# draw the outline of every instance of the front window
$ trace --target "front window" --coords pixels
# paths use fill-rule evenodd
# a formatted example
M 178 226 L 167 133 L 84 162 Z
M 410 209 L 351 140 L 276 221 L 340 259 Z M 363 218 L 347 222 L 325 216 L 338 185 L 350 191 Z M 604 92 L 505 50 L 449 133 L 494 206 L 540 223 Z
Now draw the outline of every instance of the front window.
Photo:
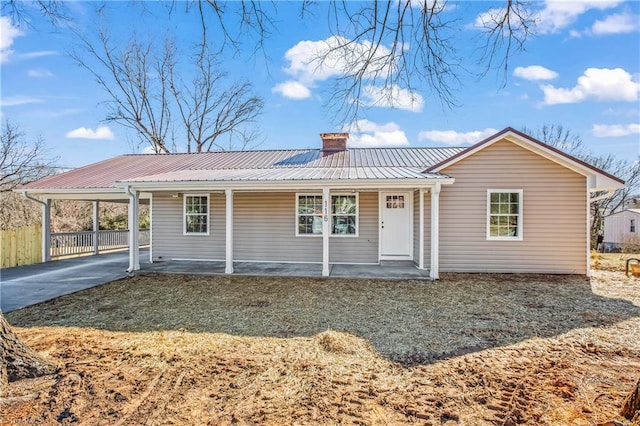
M 357 236 L 358 232 L 357 224 L 358 200 L 357 194 L 349 195 L 331 195 L 330 218 L 330 223 L 331 235 L 338 236 Z M 301 236 L 305 235 L 318 236 L 322 235 L 323 231 L 323 199 L 322 195 L 309 194 L 298 194 L 297 198 L 296 215 L 297 219 L 296 228 L 296 235 Z
M 636 224 L 635 219 L 630 219 L 630 231 L 631 233 L 635 233 L 636 231 Z
M 194 234 L 209 235 L 209 195 L 184 195 L 184 234 Z
M 323 199 L 322 195 L 297 195 L 297 235 L 321 235 L 323 227 L 322 218 L 322 205 Z
M 487 204 L 487 239 L 492 240 L 522 240 L 522 190 L 489 190 Z
M 357 195 L 332 195 L 331 213 L 332 221 L 331 231 L 332 235 L 349 235 L 353 236 L 357 235 Z

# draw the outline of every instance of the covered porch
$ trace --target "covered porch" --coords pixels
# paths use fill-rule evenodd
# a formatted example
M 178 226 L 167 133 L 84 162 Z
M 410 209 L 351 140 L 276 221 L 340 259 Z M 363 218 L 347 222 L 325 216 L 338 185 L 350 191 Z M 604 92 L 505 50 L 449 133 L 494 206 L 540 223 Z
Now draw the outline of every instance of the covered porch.
M 339 264 L 333 264 L 329 266 L 329 278 L 372 279 L 431 280 L 429 271 L 417 268 L 413 261 L 384 261 L 376 265 Z M 302 263 L 255 262 L 233 262 L 234 275 L 259 276 L 305 277 L 323 277 L 323 264 Z M 141 273 L 193 274 L 200 275 L 219 275 L 226 274 L 226 262 L 220 261 L 200 261 L 172 260 L 170 261 L 144 264 L 141 269 Z

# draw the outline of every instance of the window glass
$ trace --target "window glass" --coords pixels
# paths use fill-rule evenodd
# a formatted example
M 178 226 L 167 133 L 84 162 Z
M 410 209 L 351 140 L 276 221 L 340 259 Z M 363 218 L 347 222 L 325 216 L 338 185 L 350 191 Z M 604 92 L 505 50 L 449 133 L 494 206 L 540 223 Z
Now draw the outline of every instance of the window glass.
M 357 195 L 332 195 L 330 209 L 329 213 L 330 217 L 330 229 L 331 235 L 357 235 Z M 297 223 L 297 235 L 322 235 L 323 231 L 323 199 L 322 195 L 303 195 L 297 194 L 297 209 L 296 213 Z
M 357 199 L 356 195 L 334 195 L 331 197 L 332 201 L 332 212 L 331 233 L 334 235 L 357 235 L 357 223 L 356 219 L 357 211 Z
M 208 234 L 209 212 L 209 195 L 185 195 L 185 233 L 204 234 Z
M 521 239 L 521 192 L 489 192 L 489 203 L 488 210 L 489 214 L 488 223 L 488 237 L 500 239 L 504 238 L 509 239 Z
M 323 227 L 322 224 L 322 195 L 298 195 L 297 219 L 298 235 L 321 235 Z

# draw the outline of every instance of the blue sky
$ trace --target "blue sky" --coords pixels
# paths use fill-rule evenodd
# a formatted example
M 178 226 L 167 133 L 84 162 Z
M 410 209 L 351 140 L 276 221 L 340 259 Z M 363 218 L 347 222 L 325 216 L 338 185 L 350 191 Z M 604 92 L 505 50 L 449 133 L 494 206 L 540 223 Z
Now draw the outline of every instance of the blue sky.
M 230 52 L 220 59 L 230 76 L 250 80 L 266 104 L 257 126 L 261 136 L 259 149 L 316 148 L 320 145 L 319 133 L 349 130 L 351 146 L 463 146 L 471 144 L 506 127 L 537 129 L 543 125 L 560 125 L 581 137 L 587 149 L 597 155 L 612 153 L 620 159 L 637 157 L 640 153 L 640 1 L 552 1 L 534 2 L 534 11 L 540 20 L 535 35 L 525 46 L 526 50 L 511 59 L 506 81 L 501 72 L 490 72 L 481 80 L 464 74 L 455 95 L 458 107 L 447 108 L 424 86 L 409 94 L 405 87 L 394 87 L 394 105 L 380 99 L 379 87 L 367 85 L 362 102 L 375 105 L 363 110 L 359 122 L 346 126 L 337 125 L 333 111 L 326 108 L 332 82 L 344 72 L 339 61 L 319 67 L 308 64 L 313 51 L 330 42 L 333 35 L 327 27 L 322 2 L 311 19 L 301 20 L 297 14 L 299 3 L 281 3 L 274 18 L 279 29 L 267 40 L 264 50 L 255 53 L 251 45 L 234 55 Z M 19 125 L 31 140 L 41 136 L 53 155 L 60 156 L 60 164 L 66 167 L 76 167 L 122 154 L 143 151 L 134 134 L 116 123 L 104 123 L 107 96 L 86 71 L 76 65 L 68 55 L 76 40 L 70 29 L 53 27 L 35 13 L 30 26 L 20 26 L 5 15 L 0 20 L 1 116 Z M 181 11 L 167 18 L 166 3 L 148 2 L 143 13 L 137 6 L 119 2 L 105 2 L 100 15 L 96 13 L 97 3 L 66 3 L 75 29 L 88 35 L 98 27 L 105 27 L 124 41 L 132 29 L 152 37 L 162 38 L 165 31 L 172 33 L 181 46 L 191 46 L 199 35 L 197 20 Z M 479 34 L 477 25 L 487 11 L 505 2 L 450 2 L 445 13 L 456 21 L 461 57 L 474 56 L 470 46 Z

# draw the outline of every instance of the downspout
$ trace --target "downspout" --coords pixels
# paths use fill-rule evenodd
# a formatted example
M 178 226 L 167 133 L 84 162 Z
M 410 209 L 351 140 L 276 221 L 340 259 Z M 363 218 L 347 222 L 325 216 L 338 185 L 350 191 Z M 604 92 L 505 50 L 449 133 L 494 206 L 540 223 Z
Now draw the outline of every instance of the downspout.
M 51 205 L 49 200 L 43 201 L 37 198 L 30 196 L 26 190 L 22 190 L 22 195 L 26 198 L 30 200 L 38 203 L 43 206 L 42 223 L 42 262 L 50 261 L 51 257 L 50 242 L 50 209 Z

